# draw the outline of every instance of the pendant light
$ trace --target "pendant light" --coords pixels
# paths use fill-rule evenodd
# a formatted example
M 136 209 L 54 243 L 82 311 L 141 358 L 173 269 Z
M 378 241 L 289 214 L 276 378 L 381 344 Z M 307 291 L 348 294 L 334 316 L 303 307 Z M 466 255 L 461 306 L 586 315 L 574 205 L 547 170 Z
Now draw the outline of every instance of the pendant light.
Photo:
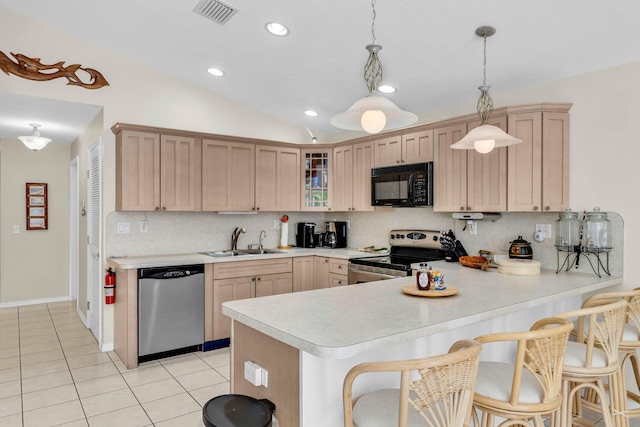
M 345 112 L 335 115 L 330 119 L 330 123 L 337 128 L 356 131 L 365 131 L 369 133 L 377 133 L 385 129 L 389 129 L 408 126 L 416 122 L 418 118 L 415 114 L 401 110 L 390 100 L 378 94 L 378 87 L 382 79 L 382 65 L 378 57 L 378 52 L 383 48 L 376 43 L 375 30 L 375 20 L 376 16 L 375 5 L 375 0 L 372 0 L 372 43 L 366 46 L 369 56 L 364 68 L 364 78 L 369 91 L 369 95 L 357 101 Z
M 48 143 L 52 141 L 51 139 L 40 136 L 38 129 L 41 125 L 39 124 L 28 124 L 33 128 L 32 135 L 28 136 L 21 136 L 17 137 L 24 143 L 24 145 L 28 148 L 34 151 L 38 151 L 44 148 Z
M 495 147 L 503 147 L 516 144 L 522 141 L 509 135 L 497 126 L 488 124 L 489 119 L 493 109 L 493 102 L 488 92 L 490 88 L 486 83 L 486 42 L 487 38 L 495 34 L 495 28 L 488 26 L 481 26 L 476 29 L 475 34 L 484 38 L 483 84 L 478 89 L 482 92 L 477 104 L 477 111 L 481 121 L 481 125 L 473 129 L 462 139 L 450 146 L 453 149 L 474 149 L 478 152 L 484 154 L 491 152 Z

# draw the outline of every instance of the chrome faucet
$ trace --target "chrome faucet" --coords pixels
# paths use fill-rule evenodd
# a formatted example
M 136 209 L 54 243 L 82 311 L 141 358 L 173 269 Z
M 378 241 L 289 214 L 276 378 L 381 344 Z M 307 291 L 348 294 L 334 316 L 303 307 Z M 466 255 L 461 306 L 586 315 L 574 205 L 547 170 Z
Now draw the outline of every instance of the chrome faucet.
M 246 229 L 241 227 L 236 227 L 233 232 L 232 234 L 231 241 L 231 250 L 237 250 L 237 241 L 241 233 L 246 233 Z
M 263 243 L 263 238 L 266 238 L 266 232 L 263 230 L 261 230 L 259 237 L 259 244 L 258 248 L 260 252 L 261 251 L 263 250 L 263 246 L 262 241 Z

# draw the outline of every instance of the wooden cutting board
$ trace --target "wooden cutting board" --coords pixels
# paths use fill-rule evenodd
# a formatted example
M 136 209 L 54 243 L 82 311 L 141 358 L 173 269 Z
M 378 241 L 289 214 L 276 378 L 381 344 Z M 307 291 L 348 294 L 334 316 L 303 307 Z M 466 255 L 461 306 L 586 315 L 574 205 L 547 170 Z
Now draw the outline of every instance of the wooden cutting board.
M 458 293 L 458 289 L 454 287 L 447 286 L 447 288 L 443 290 L 437 290 L 433 289 L 425 290 L 421 290 L 417 289 L 416 285 L 408 285 L 402 287 L 402 292 L 408 295 L 424 297 L 432 297 L 430 298 L 439 297 L 444 297 L 456 295 Z

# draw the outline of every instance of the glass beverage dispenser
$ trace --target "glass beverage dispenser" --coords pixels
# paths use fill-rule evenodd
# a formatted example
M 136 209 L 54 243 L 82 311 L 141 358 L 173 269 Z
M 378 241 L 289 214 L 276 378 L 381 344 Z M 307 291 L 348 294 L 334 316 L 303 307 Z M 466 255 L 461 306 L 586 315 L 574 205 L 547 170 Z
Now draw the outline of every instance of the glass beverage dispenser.
M 592 250 L 600 250 L 609 248 L 609 223 L 606 212 L 600 212 L 599 208 L 595 207 L 593 212 L 588 212 L 586 215 L 586 222 L 585 226 L 586 230 L 586 235 L 585 248 L 587 251 Z
M 565 211 L 565 212 L 559 214 L 559 218 L 556 222 L 556 247 L 561 250 L 566 250 L 573 251 L 575 246 L 579 245 L 579 234 L 580 222 L 578 219 L 578 213 L 576 212 Z

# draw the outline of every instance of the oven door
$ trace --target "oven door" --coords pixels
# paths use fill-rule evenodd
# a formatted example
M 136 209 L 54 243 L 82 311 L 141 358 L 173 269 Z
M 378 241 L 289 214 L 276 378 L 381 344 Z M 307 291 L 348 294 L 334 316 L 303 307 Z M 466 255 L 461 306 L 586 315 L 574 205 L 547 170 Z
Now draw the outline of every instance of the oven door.
M 372 206 L 395 206 L 410 205 L 412 202 L 410 198 L 409 184 L 409 178 L 410 174 L 406 173 L 391 173 L 378 176 L 372 176 L 371 180 Z
M 397 276 L 388 275 L 384 274 L 350 269 L 348 273 L 348 285 L 358 284 L 376 281 L 397 278 Z

